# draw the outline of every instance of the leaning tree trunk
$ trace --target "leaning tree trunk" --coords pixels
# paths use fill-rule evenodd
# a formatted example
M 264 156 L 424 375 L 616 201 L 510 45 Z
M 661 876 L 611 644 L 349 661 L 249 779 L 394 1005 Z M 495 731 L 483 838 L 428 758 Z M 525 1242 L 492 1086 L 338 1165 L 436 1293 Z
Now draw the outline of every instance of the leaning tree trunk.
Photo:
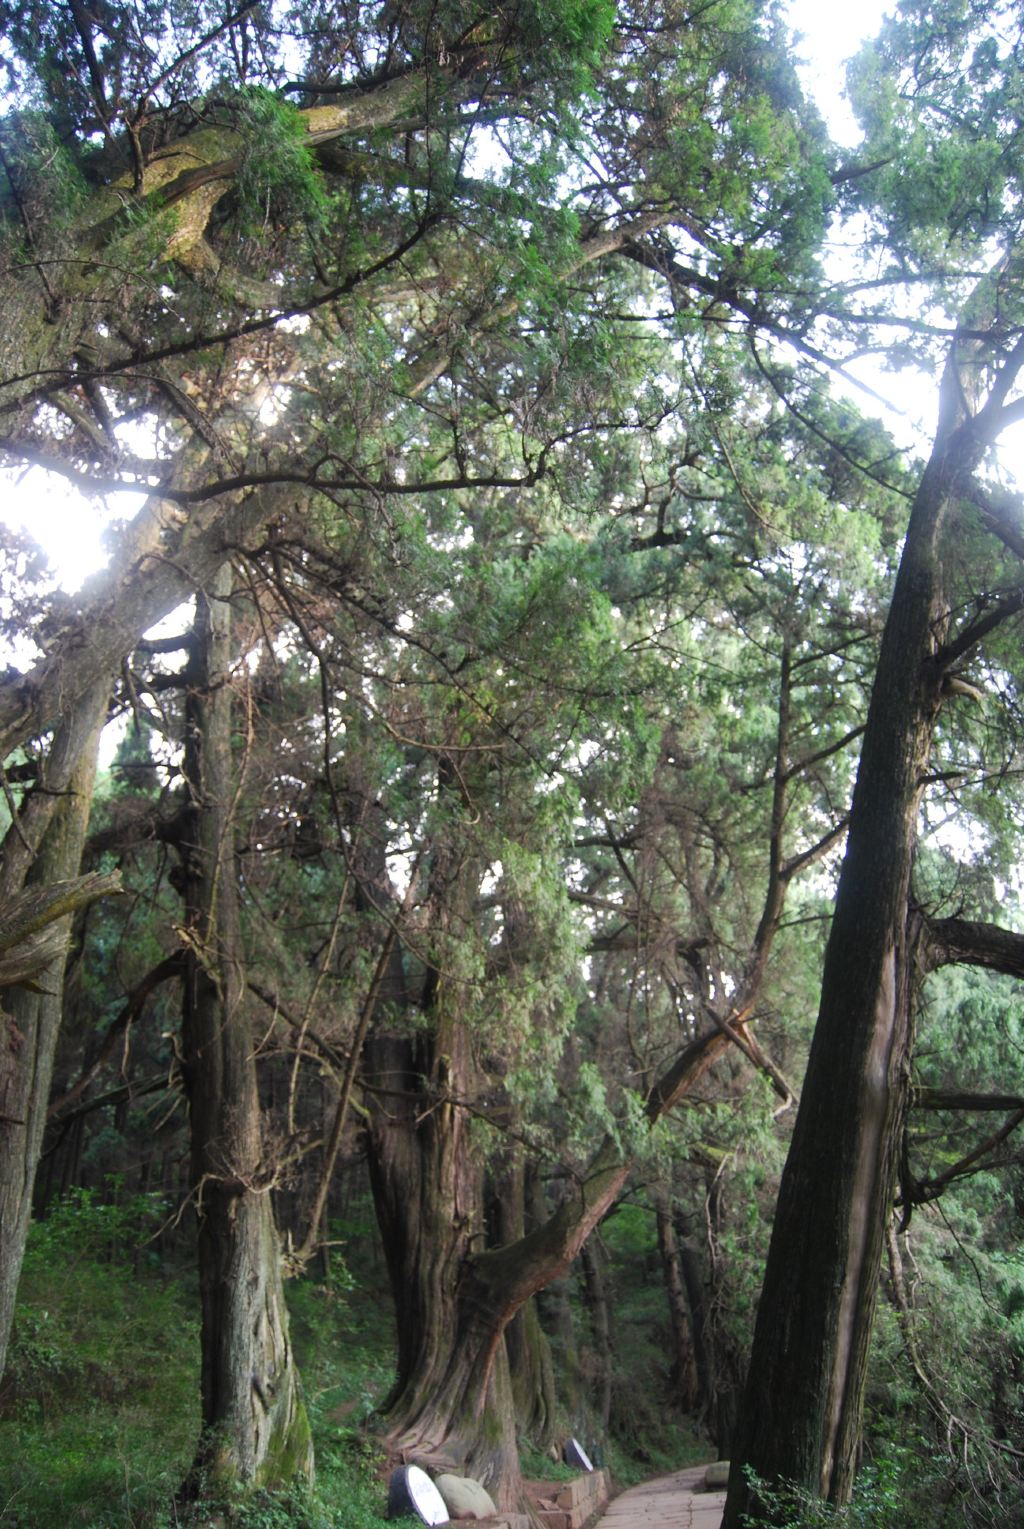
M 947 523 L 985 448 L 987 415 L 965 416 L 957 349 L 947 365 L 937 441 L 918 488 L 882 643 L 851 811 L 848 841 L 825 960 L 820 1008 L 795 1130 L 780 1190 L 732 1469 L 725 1525 L 734 1529 L 744 1520 L 773 1521 L 745 1472 L 768 1484 L 787 1483 L 841 1505 L 849 1500 L 858 1457 L 868 1350 L 908 1093 L 912 1007 L 909 1000 L 908 897 L 921 791 L 948 664 L 956 652 L 943 646 L 949 618 L 943 594 L 943 547 Z
M 310 1430 L 290 1343 L 278 1243 L 271 1202 L 273 1167 L 264 1160 L 253 1040 L 247 1016 L 232 819 L 235 790 L 231 753 L 229 570 L 226 566 L 199 600 L 187 681 L 185 775 L 188 802 L 180 846 L 184 875 L 186 962 L 183 1021 L 183 1071 L 190 1105 L 192 1190 L 198 1221 L 198 1258 L 201 1301 L 202 1435 L 187 1490 L 193 1494 L 208 1486 L 275 1485 L 313 1476 Z
M 31 1210 L 34 1181 L 43 1137 L 57 1036 L 61 1020 L 63 975 L 71 918 L 69 912 L 21 944 L 22 951 L 30 944 L 46 961 L 42 968 L 18 973 L 18 947 L 4 954 L 11 979 L 30 983 L 9 988 L 0 1017 L 0 1376 L 3 1370 Z M 45 768 L 42 792 L 29 799 L 8 832 L 0 875 L 0 893 L 9 909 L 31 893 L 76 876 L 81 860 L 92 797 L 99 739 L 106 716 L 110 679 L 90 687 L 69 710 L 57 730 Z M 44 949 L 34 945 L 39 936 L 46 940 Z

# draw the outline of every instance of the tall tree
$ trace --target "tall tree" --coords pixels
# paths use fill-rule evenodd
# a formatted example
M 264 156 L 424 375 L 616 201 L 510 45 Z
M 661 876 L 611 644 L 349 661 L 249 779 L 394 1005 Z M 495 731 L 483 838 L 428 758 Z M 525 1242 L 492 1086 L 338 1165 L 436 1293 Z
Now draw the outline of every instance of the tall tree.
M 186 684 L 184 776 L 187 799 L 179 836 L 185 909 L 185 956 L 182 1067 L 190 1108 L 192 1191 L 197 1217 L 202 1333 L 202 1435 L 193 1472 L 193 1488 L 280 1484 L 312 1476 L 313 1464 L 309 1427 L 291 1345 L 271 1191 L 274 1169 L 265 1152 L 239 913 L 234 808 L 238 795 L 232 749 L 231 568 L 226 564 L 199 598 Z
M 0 377 L 8 458 L 45 463 L 94 488 L 135 483 L 154 491 L 112 574 L 80 608 L 54 614 L 36 670 L 0 685 L 0 731 L 8 748 L 38 733 L 129 655 L 150 622 L 193 589 L 211 590 L 229 553 L 275 583 L 273 635 L 312 652 L 324 694 L 296 794 L 275 804 L 303 828 L 302 796 L 324 802 L 349 884 L 336 887 L 339 928 L 389 923 L 360 1013 L 368 1026 L 395 1005 L 418 1023 L 372 1032 L 365 1078 L 377 1188 L 397 1292 L 415 1291 L 415 1317 L 401 1333 L 393 1438 L 493 1469 L 512 1499 L 515 1443 L 502 1336 L 527 1298 L 565 1265 L 623 1183 L 636 1142 L 613 1116 L 553 1217 L 500 1248 L 482 1248 L 483 1164 L 469 1116 L 508 1059 L 487 1028 L 487 1004 L 506 1021 L 513 1060 L 557 1014 L 530 990 L 574 977 L 548 956 L 572 890 L 609 993 L 655 992 L 651 1032 L 626 1044 L 644 1087 L 621 1096 L 640 1128 L 664 1116 L 731 1047 L 784 1082 L 753 1032 L 789 886 L 841 833 L 846 750 L 859 734 L 859 678 L 832 683 L 841 656 L 873 636 L 871 615 L 852 605 L 811 637 L 790 607 L 840 603 L 819 522 L 847 499 L 851 459 L 891 484 L 879 443 L 758 352 L 762 371 L 790 394 L 820 452 L 812 474 L 772 405 L 743 406 L 751 381 L 736 355 L 767 333 L 819 366 L 817 316 L 858 335 L 855 291 L 824 294 L 817 250 L 832 201 L 861 177 L 835 164 L 799 95 L 778 26 L 759 6 L 734 0 L 693 14 L 680 4 L 501 9 L 335 6 L 284 14 L 284 28 L 313 38 L 298 81 L 257 7 L 203 12 L 205 32 L 185 39 L 176 6 L 158 39 L 154 11 L 113 5 L 102 29 L 85 7 L 9 9 L 20 134 L 4 123 L 12 351 Z M 207 1423 L 229 1428 L 230 1469 L 274 1475 L 275 1410 L 242 1398 L 243 1372 L 279 1375 L 302 1471 L 301 1422 L 279 1310 L 273 1226 L 255 1213 L 264 1174 L 254 1076 L 245 1048 L 230 823 L 227 721 L 212 710 L 192 731 L 222 765 L 217 791 L 198 793 L 190 908 L 195 935 L 186 1030 L 204 1221 Z M 276 1339 L 265 1354 L 217 1351 L 225 1270 L 236 1255 L 266 1279 Z M 680 677 L 713 648 L 729 681 L 690 689 L 700 749 L 686 745 Z M 619 661 L 619 649 L 667 654 L 651 713 L 620 703 L 651 676 Z M 621 337 L 658 322 L 676 345 L 626 366 Z M 683 430 L 665 424 L 679 406 L 653 378 L 681 365 L 693 382 Z M 636 725 L 658 767 L 645 781 L 615 737 Z M 504 159 L 473 174 L 473 149 L 485 121 Z M 582 782 L 583 819 L 570 833 L 566 776 Z M 941 500 L 964 472 L 937 465 L 929 480 Z M 773 703 L 738 721 L 747 695 L 770 684 Z M 569 591 L 585 613 L 583 644 L 570 641 Z M 729 908 L 719 906 L 730 862 L 745 868 Z M 725 760 L 733 801 L 699 753 Z M 237 1077 L 239 1115 L 224 1112 L 227 1074 Z M 973 362 L 961 346 L 956 385 L 968 386 Z M 963 342 L 1003 334 L 978 321 Z M 410 870 L 408 899 L 388 863 Z
M 996 41 L 1000 26 L 1020 45 L 1020 16 L 952 6 L 937 14 L 909 3 L 856 63 L 853 78 L 866 132 L 867 173 L 848 194 L 866 210 L 869 238 L 898 256 L 900 273 L 936 292 L 936 313 L 906 325 L 905 354 L 927 358 L 943 335 L 942 304 L 962 303 L 943 367 L 935 439 L 917 486 L 875 678 L 823 977 L 818 1023 L 773 1233 L 726 1519 L 731 1527 L 747 1512 L 772 1517 L 747 1475 L 846 1502 L 852 1490 L 860 1440 L 868 1346 L 909 1091 L 913 1036 L 915 916 L 909 899 L 921 804 L 926 790 L 933 790 L 935 730 L 955 729 L 956 709 L 976 704 L 978 693 L 962 672 L 968 663 L 1000 663 L 987 646 L 1021 608 L 1019 501 L 990 475 L 992 451 L 1002 432 L 1020 419 L 1021 316 L 1020 243 L 1021 193 L 1019 55 Z M 981 251 L 988 239 L 1004 252 L 966 301 L 947 280 Z M 988 545 L 987 557 L 973 560 L 978 536 Z M 767 1400 L 784 1393 L 790 1404 L 777 1410 Z M 795 1292 L 789 1276 L 795 1266 L 803 1271 Z
M 791 1482 L 840 1504 L 849 1500 L 857 1465 L 870 1334 L 909 1092 L 912 1028 L 913 948 L 909 941 L 911 876 L 920 808 L 939 711 L 965 693 L 959 668 L 1024 602 L 1017 559 L 1019 505 L 1014 497 L 990 492 L 977 474 L 988 450 L 1024 410 L 1017 391 L 1024 350 L 1016 315 L 1020 301 L 1016 261 L 1001 263 L 977 289 L 944 371 L 935 443 L 917 489 L 879 656 L 823 975 L 821 1003 L 801 1103 L 777 1207 L 726 1519 L 731 1527 L 748 1511 L 771 1521 L 745 1471 L 766 1483 Z M 957 599 L 957 523 L 980 501 L 995 541 L 1011 553 L 1008 585 Z M 769 1402 L 786 1395 L 785 1409 Z

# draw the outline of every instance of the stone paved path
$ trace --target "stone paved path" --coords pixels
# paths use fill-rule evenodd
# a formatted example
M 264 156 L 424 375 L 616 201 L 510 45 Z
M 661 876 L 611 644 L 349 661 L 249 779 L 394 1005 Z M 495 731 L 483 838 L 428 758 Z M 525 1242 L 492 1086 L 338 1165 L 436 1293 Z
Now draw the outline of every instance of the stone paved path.
M 724 1490 L 710 1492 L 702 1490 L 705 1464 L 683 1470 L 630 1489 L 615 1498 L 595 1529 L 720 1529 L 726 1494 Z

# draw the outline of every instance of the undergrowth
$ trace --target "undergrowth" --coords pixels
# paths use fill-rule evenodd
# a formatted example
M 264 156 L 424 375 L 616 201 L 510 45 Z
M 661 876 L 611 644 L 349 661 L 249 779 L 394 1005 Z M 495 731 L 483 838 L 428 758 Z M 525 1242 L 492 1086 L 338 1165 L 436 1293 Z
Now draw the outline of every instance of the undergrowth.
M 94 1529 L 156 1524 L 190 1458 L 198 1425 L 198 1340 L 194 1298 L 180 1275 L 168 1275 L 148 1241 L 164 1216 L 164 1207 L 150 1196 L 102 1200 L 88 1191 L 78 1191 L 30 1229 L 7 1367 L 0 1398 L 0 1521 L 14 1529 L 83 1526 Z
M 259 1529 L 384 1529 L 385 1491 L 376 1477 L 377 1455 L 365 1421 L 391 1380 L 390 1308 L 378 1293 L 350 1300 L 351 1279 L 337 1258 L 328 1277 L 302 1279 L 289 1289 L 295 1347 L 305 1385 L 317 1459 L 316 1492 L 248 1493 L 226 1501 L 207 1500 L 187 1514 L 173 1499 L 194 1455 L 200 1420 L 197 1296 L 193 1274 L 161 1259 L 150 1240 L 166 1214 L 158 1200 L 140 1195 L 125 1201 L 78 1191 L 30 1230 L 6 1375 L 0 1395 L 0 1523 L 7 1529 L 184 1529 L 184 1525 Z
M 173 1500 L 194 1455 L 199 1426 L 198 1299 L 193 1272 L 160 1252 L 153 1236 L 166 1218 L 166 1207 L 152 1196 L 122 1197 L 113 1183 L 104 1195 L 79 1190 L 30 1230 L 7 1373 L 0 1394 L 0 1524 L 9 1529 L 268 1529 L 384 1529 L 385 1495 L 373 1416 L 393 1380 L 394 1322 L 386 1276 L 369 1212 L 332 1225 L 331 1238 L 344 1244 L 350 1264 L 338 1256 L 288 1286 L 292 1334 L 313 1431 L 317 1468 L 316 1491 L 249 1492 L 224 1500 L 205 1499 L 187 1512 Z M 559 1434 L 578 1433 L 588 1450 L 599 1448 L 619 1485 L 628 1485 L 708 1454 L 651 1394 L 653 1352 L 629 1335 L 630 1360 L 620 1360 L 621 1378 L 644 1432 L 642 1458 L 632 1440 L 594 1440 L 567 1417 Z M 526 1446 L 521 1463 L 526 1477 L 565 1479 L 579 1473 Z M 642 1305 L 648 1297 L 624 1290 Z

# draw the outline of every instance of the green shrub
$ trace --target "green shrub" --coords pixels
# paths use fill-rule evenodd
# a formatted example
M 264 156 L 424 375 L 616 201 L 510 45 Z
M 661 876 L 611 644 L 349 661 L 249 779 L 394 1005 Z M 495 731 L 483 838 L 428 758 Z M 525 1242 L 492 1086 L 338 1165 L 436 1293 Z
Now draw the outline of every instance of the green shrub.
M 770 1522 L 779 1529 L 935 1529 L 972 1522 L 971 1518 L 962 1516 L 962 1504 L 949 1501 L 924 1440 L 917 1447 L 895 1446 L 865 1464 L 858 1474 L 852 1501 L 846 1508 L 836 1508 L 795 1485 L 783 1484 L 769 1487 L 749 1471 L 748 1476 L 763 1507 L 771 1514 Z M 754 1519 L 743 1519 L 753 1526 Z

